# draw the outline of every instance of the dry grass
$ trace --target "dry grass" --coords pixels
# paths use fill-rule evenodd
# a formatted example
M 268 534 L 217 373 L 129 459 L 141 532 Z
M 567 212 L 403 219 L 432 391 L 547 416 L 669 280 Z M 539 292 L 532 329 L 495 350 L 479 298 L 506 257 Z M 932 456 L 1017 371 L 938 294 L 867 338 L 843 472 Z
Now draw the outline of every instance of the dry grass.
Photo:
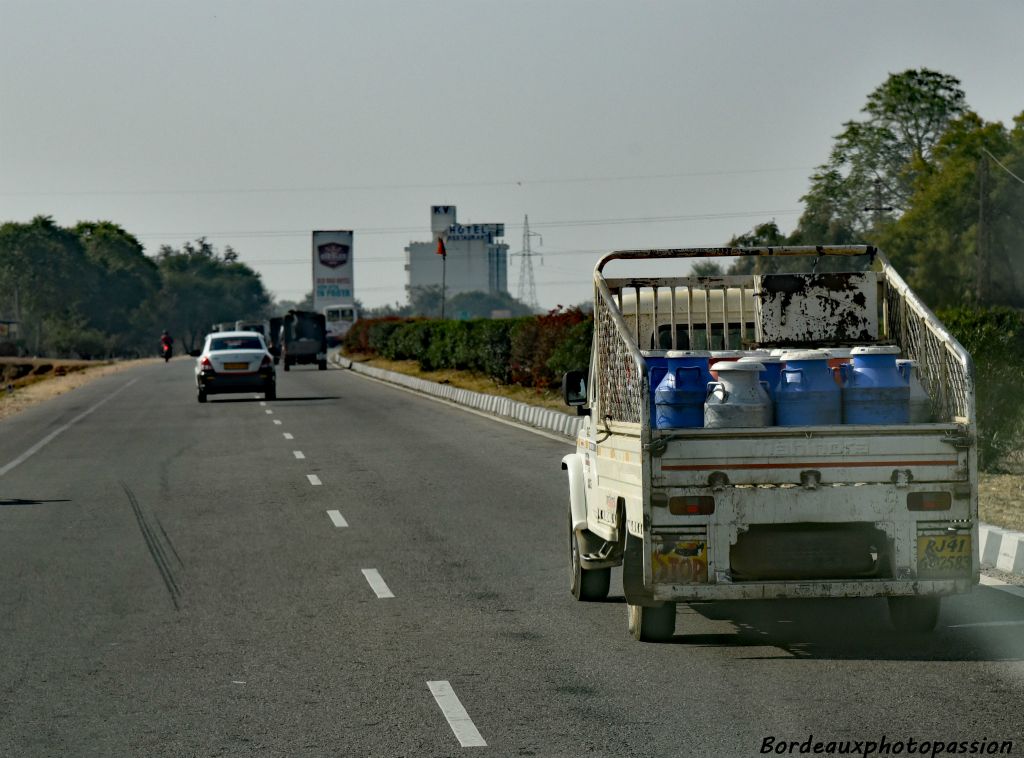
M 349 355 L 348 359 L 375 367 L 421 378 L 426 380 L 449 385 L 462 389 L 496 395 L 566 413 L 570 410 L 565 406 L 559 393 L 516 386 L 502 385 L 485 375 L 473 372 L 450 370 L 426 371 L 421 370 L 417 361 L 392 361 L 379 358 L 366 358 L 365 356 Z
M 1012 474 L 981 474 L 979 485 L 979 513 L 982 521 L 997 526 L 1018 531 L 1024 531 L 1024 475 Z
M 75 389 L 95 379 L 115 373 L 134 366 L 158 362 L 163 359 L 155 358 L 117 362 L 46 359 L 1 358 L 0 363 L 0 375 L 5 379 L 0 386 L 0 421 L 28 408 Z M 8 366 L 30 364 L 36 368 L 50 366 L 44 373 L 32 373 L 13 381 L 7 381 L 12 374 Z M 8 390 L 9 384 L 14 391 Z

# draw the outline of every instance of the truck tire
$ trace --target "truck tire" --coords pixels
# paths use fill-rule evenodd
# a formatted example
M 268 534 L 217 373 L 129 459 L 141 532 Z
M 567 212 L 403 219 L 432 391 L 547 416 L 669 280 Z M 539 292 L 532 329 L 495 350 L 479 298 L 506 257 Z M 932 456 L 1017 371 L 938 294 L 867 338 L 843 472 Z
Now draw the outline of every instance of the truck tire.
M 891 623 L 899 632 L 918 634 L 928 633 L 934 630 L 937 622 L 941 605 L 941 596 L 898 596 L 887 598 Z
M 286 355 L 283 360 L 284 364 L 284 371 L 290 371 L 291 361 Z
M 667 602 L 657 606 L 627 605 L 628 613 L 628 626 L 630 634 L 635 640 L 650 642 L 664 642 L 670 640 L 674 634 L 676 614 L 676 603 Z
M 570 585 L 571 594 L 578 600 L 586 602 L 604 600 L 609 594 L 611 568 L 589 569 L 582 568 L 578 538 L 572 527 L 572 519 L 570 510 L 569 527 L 570 571 L 571 580 Z
M 327 361 L 325 360 L 320 360 L 322 361 L 318 361 L 318 370 L 322 371 L 327 369 Z

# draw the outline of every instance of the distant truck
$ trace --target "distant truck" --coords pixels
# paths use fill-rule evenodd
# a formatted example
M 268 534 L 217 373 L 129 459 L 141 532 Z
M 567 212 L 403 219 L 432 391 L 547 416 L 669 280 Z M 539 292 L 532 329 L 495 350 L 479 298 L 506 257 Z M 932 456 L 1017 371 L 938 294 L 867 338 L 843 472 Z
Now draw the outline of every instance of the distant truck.
M 893 626 L 904 632 L 923 633 L 935 627 L 942 596 L 969 591 L 979 580 L 978 492 L 974 372 L 970 356 L 874 247 L 804 247 L 631 250 L 605 254 L 595 268 L 595 328 L 589 372 L 569 372 L 563 379 L 563 396 L 583 417 L 574 452 L 561 460 L 568 477 L 568 562 L 571 593 L 579 600 L 601 600 L 608 594 L 610 568 L 621 565 L 630 634 L 638 640 L 663 641 L 674 636 L 677 602 L 750 599 L 886 597 Z M 682 277 L 668 273 L 676 259 L 739 257 L 801 259 L 811 272 L 821 257 L 868 256 L 874 265 L 867 271 Z M 654 268 L 654 275 L 606 277 L 605 266 L 616 260 Z M 776 360 L 775 399 L 756 385 Z M 907 414 L 911 387 L 917 387 L 924 407 Z M 739 423 L 722 423 L 729 409 L 744 412 Z M 754 372 L 744 387 L 740 376 Z M 897 355 L 914 363 L 896 364 Z
M 353 260 L 353 232 L 349 230 L 325 230 L 312 232 L 312 310 L 326 319 L 327 341 L 329 346 L 338 346 L 358 316 L 355 306 Z
M 283 362 L 285 371 L 289 371 L 291 366 L 305 364 L 316 364 L 319 370 L 327 370 L 327 333 L 325 317 L 322 313 L 296 310 L 291 310 L 281 318 L 277 338 L 272 341 L 272 355 L 277 349 L 277 357 Z
M 235 322 L 234 329 L 238 331 L 253 331 L 267 337 L 267 322 L 260 320 L 239 320 Z

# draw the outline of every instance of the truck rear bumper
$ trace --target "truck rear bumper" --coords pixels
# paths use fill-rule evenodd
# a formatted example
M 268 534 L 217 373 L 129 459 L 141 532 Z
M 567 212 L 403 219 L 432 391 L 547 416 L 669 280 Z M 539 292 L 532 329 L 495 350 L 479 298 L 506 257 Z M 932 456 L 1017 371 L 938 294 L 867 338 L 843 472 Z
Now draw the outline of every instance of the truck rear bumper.
M 928 580 L 823 581 L 811 582 L 747 582 L 734 584 L 654 585 L 653 597 L 655 601 L 721 600 L 796 598 L 824 598 L 935 595 L 944 595 L 968 592 L 978 582 L 977 577 L 964 577 L 954 579 Z

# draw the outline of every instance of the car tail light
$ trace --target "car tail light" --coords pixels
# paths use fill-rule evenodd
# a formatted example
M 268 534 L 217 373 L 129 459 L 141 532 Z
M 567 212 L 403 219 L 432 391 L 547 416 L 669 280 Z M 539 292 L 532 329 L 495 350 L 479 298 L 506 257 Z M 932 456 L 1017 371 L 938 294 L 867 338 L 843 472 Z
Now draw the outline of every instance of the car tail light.
M 271 356 L 265 355 L 262 360 L 260 366 L 261 369 L 270 368 L 272 364 Z
M 204 371 L 215 371 L 209 357 L 205 356 L 200 360 L 200 369 Z
M 909 511 L 943 511 L 951 509 L 951 493 L 940 491 L 938 492 L 917 492 L 908 494 L 907 499 L 907 506 Z
M 714 513 L 715 505 L 713 496 L 676 496 L 670 498 L 668 503 L 670 513 L 674 515 L 710 515 Z

